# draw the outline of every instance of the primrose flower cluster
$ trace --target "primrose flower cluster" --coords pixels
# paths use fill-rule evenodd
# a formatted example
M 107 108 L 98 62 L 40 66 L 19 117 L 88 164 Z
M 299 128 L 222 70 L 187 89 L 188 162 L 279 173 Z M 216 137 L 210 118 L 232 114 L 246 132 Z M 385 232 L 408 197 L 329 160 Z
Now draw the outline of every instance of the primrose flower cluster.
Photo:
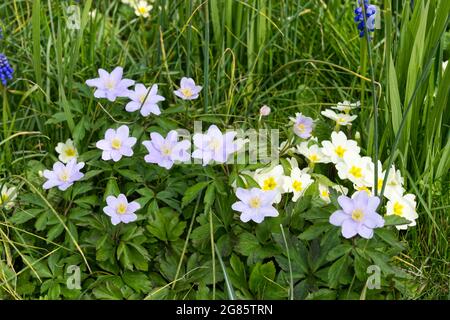
M 192 159 L 197 159 L 205 166 L 212 163 L 226 163 L 229 157 L 239 149 L 242 144 L 236 137 L 237 133 L 233 131 L 224 133 L 215 125 L 211 125 L 205 133 L 196 133 L 193 137 L 194 152 L 190 153 L 191 141 L 181 139 L 177 131 L 171 130 L 165 137 L 157 132 L 150 132 L 150 140 L 143 141 L 142 145 L 148 150 L 148 154 L 144 156 L 144 161 L 150 164 L 155 164 L 166 169 L 171 169 L 174 164 L 186 162 Z M 133 80 L 123 78 L 123 68 L 117 67 L 111 72 L 102 69 L 98 70 L 99 77 L 87 80 L 86 85 L 95 88 L 94 97 L 99 98 L 104 98 L 112 102 L 119 98 L 126 98 L 130 100 L 125 106 L 125 110 L 129 113 L 139 111 L 142 116 L 146 117 L 152 114 L 156 116 L 161 114 L 159 103 L 165 101 L 165 97 L 158 94 L 158 85 L 154 84 L 148 87 Z M 81 162 L 77 162 L 78 152 L 72 140 L 68 139 L 65 143 L 58 143 L 55 150 L 58 154 L 58 161 L 53 166 L 53 170 L 44 170 L 43 175 L 47 180 L 43 185 L 44 190 L 55 187 L 64 192 L 75 183 L 85 176 L 81 171 L 85 164 Z M 95 147 L 102 151 L 101 156 L 102 160 L 117 162 L 124 157 L 132 157 L 134 153 L 133 149 L 137 142 L 137 138 L 132 136 L 130 129 L 127 125 L 122 125 L 116 129 L 112 128 L 105 130 L 103 139 L 96 142 Z M 103 211 L 110 217 L 113 224 L 126 223 L 137 220 L 137 216 L 134 212 L 141 208 L 137 202 L 128 202 L 125 195 L 121 194 L 116 197 L 112 195 L 107 197 L 107 205 Z M 172 93 L 181 100 L 194 100 L 198 98 L 202 88 L 190 78 L 182 77 L 179 88 Z
M 341 112 L 334 117 L 328 117 L 335 121 L 337 131 L 332 132 L 329 140 L 320 141 L 311 135 L 314 129 L 314 120 L 299 113 L 292 119 L 293 125 L 293 132 L 303 140 L 296 145 L 288 148 L 289 151 L 300 155 L 308 165 L 304 168 L 300 168 L 296 157 L 288 158 L 289 167 L 287 173 L 282 165 L 273 165 L 267 168 L 258 169 L 253 172 L 241 172 L 244 183 L 248 186 L 245 176 L 250 176 L 260 187 L 251 189 L 237 188 L 235 193 L 238 200 L 231 208 L 241 213 L 241 220 L 245 222 L 252 220 L 258 223 L 262 222 L 264 218 L 278 216 L 275 206 L 281 202 L 283 195 L 291 195 L 291 201 L 296 202 L 304 196 L 307 189 L 316 182 L 318 186 L 319 196 L 325 203 L 330 203 L 330 188 L 340 195 L 337 200 L 342 209 L 334 212 L 330 219 L 330 223 L 342 227 L 342 235 L 347 238 L 353 237 L 357 234 L 365 238 L 372 238 L 374 228 L 384 227 L 384 220 L 377 212 L 381 199 L 374 195 L 374 173 L 378 170 L 377 190 L 381 190 L 384 180 L 385 173 L 380 162 L 375 166 L 371 158 L 361 155 L 361 150 L 356 141 L 348 138 L 345 133 L 338 129 L 341 124 L 349 125 L 357 116 L 350 116 L 349 112 L 353 109 L 359 107 L 359 103 L 352 103 L 345 101 L 332 108 Z M 411 194 L 405 194 L 404 183 L 399 170 L 393 166 L 390 170 L 385 189 L 384 196 L 388 201 L 385 207 L 386 215 L 398 215 L 410 221 L 411 223 L 397 226 L 398 229 L 405 229 L 409 226 L 414 226 L 417 218 L 415 196 Z M 340 184 L 326 185 L 314 179 L 314 168 L 319 163 L 333 165 L 343 183 L 351 185 L 355 191 L 351 197 L 347 196 L 349 189 Z M 333 110 L 329 109 L 321 113 L 325 116 L 330 115 Z M 335 120 L 346 117 L 347 122 Z M 281 146 L 286 146 L 290 142 L 284 142 Z

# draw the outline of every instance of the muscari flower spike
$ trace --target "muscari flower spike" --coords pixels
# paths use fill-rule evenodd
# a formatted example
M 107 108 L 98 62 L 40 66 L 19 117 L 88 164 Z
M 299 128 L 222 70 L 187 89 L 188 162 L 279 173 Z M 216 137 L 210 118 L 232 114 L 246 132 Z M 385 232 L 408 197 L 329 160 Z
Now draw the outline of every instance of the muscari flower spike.
M 363 0 L 364 4 L 364 11 L 366 12 L 366 16 L 367 28 L 369 32 L 373 32 L 375 29 L 376 6 L 370 4 L 368 0 Z M 359 6 L 354 10 L 355 16 L 354 21 L 358 23 L 358 30 L 360 31 L 359 35 L 362 39 L 363 36 L 364 38 L 365 32 L 364 13 L 363 12 L 362 3 L 361 5 L 362 0 L 358 0 L 358 4 Z M 368 34 L 369 38 L 370 40 L 370 36 Z
M 3 86 L 6 86 L 8 80 L 12 80 L 14 71 L 10 65 L 8 60 L 6 56 L 2 53 L 0 53 L 0 81 L 2 82 Z

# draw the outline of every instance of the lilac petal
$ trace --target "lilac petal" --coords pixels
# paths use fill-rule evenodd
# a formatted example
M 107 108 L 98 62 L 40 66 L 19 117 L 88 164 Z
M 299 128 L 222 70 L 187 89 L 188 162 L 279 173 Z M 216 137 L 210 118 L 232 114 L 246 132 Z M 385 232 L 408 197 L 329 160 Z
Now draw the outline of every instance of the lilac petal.
M 367 205 L 366 210 L 372 212 L 376 212 L 377 209 L 379 204 L 380 204 L 380 199 L 377 197 L 369 197 Z
M 60 181 L 55 179 L 53 179 L 46 181 L 43 185 L 43 189 L 49 189 L 59 185 L 60 183 Z
M 150 135 L 151 141 L 154 147 L 158 147 L 162 145 L 165 141 L 162 135 L 157 132 L 151 132 Z
M 344 238 L 348 239 L 353 237 L 354 236 L 358 233 L 358 224 L 354 221 L 351 219 L 347 219 L 342 223 L 342 227 L 341 232 Z
M 118 202 L 129 204 L 128 203 L 126 196 L 123 194 L 119 194 L 117 198 Z
M 233 203 L 231 207 L 233 210 L 241 212 L 246 212 L 244 211 L 248 210 L 248 205 L 241 201 L 236 201 L 238 202 Z
M 134 137 L 130 137 L 126 139 L 124 144 L 127 146 L 131 147 L 130 148 L 134 146 L 136 144 L 137 140 L 138 139 Z
M 130 102 L 126 105 L 125 110 L 128 112 L 133 112 L 139 110 L 141 107 L 141 103 L 133 101 Z
M 96 78 L 94 79 L 90 79 L 85 82 L 88 86 L 92 87 L 96 87 L 98 88 L 103 86 L 103 83 L 101 79 L 100 78 Z
M 115 136 L 116 135 L 116 131 L 115 130 L 110 128 L 111 129 L 107 129 L 105 133 L 105 140 L 109 140 L 109 141 L 113 139 Z
M 273 207 L 272 206 L 268 206 L 264 207 L 261 207 L 258 212 L 264 216 L 273 217 L 277 217 L 279 214 L 277 210 Z
M 113 91 L 106 91 L 106 97 L 109 101 L 114 102 L 116 100 L 117 96 L 115 92 Z
M 134 201 L 128 204 L 127 210 L 127 214 L 131 214 L 140 209 L 141 208 L 140 204 Z
M 117 198 L 113 196 L 108 196 L 106 199 L 106 201 L 107 205 L 111 207 L 115 207 L 117 204 Z
M 256 214 L 252 216 L 252 220 L 257 223 L 261 223 L 264 219 L 265 218 L 264 215 L 260 214 Z
M 252 195 L 252 192 L 243 188 L 237 188 L 236 193 L 236 197 L 240 200 L 245 203 L 248 203 Z
M 193 137 L 193 141 L 194 145 L 198 148 L 203 149 L 207 139 L 205 135 L 199 133 L 195 133 Z
M 375 213 L 368 213 L 370 214 L 366 214 L 364 221 L 364 225 L 370 228 L 376 228 L 383 227 L 384 225 L 384 220 L 379 214 Z
M 137 215 L 133 213 L 129 214 L 126 214 L 122 216 L 122 219 L 121 219 L 123 223 L 127 223 L 132 222 L 136 220 L 137 220 Z
M 373 229 L 369 228 L 362 224 L 358 226 L 358 234 L 362 237 L 366 239 L 369 239 L 373 237 Z
M 102 160 L 106 161 L 111 160 L 111 152 L 113 151 L 109 151 L 109 150 L 107 151 L 103 151 L 102 154 Z
M 183 77 L 180 82 L 180 87 L 182 88 L 195 86 L 195 82 L 191 78 Z
M 267 206 L 272 204 L 277 196 L 277 192 L 276 192 L 272 190 L 264 191 L 260 191 L 260 189 L 255 188 L 253 189 L 257 189 L 260 193 L 261 203 L 262 206 Z
M 153 114 L 158 115 L 162 114 L 159 108 L 156 104 L 148 104 L 146 103 L 142 108 L 140 112 L 142 116 L 148 116 L 153 113 Z
M 48 179 L 51 180 L 57 180 L 57 177 L 55 172 L 53 171 L 48 170 L 44 170 L 43 172 L 43 176 Z
M 369 197 L 367 192 L 365 191 L 359 191 L 354 198 L 354 206 L 357 208 L 366 208 L 367 206 Z
M 111 79 L 117 83 L 122 79 L 123 73 L 123 68 L 121 67 L 117 67 L 111 72 L 110 77 Z
M 116 225 L 120 223 L 121 221 L 121 217 L 119 215 L 115 214 L 116 215 L 111 216 L 111 223 L 114 225 Z
M 112 150 L 110 153 L 110 155 L 113 161 L 117 162 L 118 161 L 122 158 L 122 154 L 117 150 Z
M 176 143 L 178 139 L 178 134 L 176 130 L 172 130 L 170 131 L 169 131 L 167 135 L 165 140 L 170 142 L 171 144 L 172 145 Z
M 97 98 L 106 98 L 107 96 L 107 95 L 106 91 L 101 89 L 97 89 L 94 93 L 94 97 Z
M 339 204 L 342 208 L 345 213 L 350 214 L 354 209 L 354 204 L 352 199 L 344 195 L 342 195 L 338 197 L 338 202 Z
M 129 135 L 129 130 L 128 126 L 124 125 L 121 125 L 117 130 L 117 135 L 121 138 L 123 138 L 120 140 L 125 140 Z
M 174 162 L 168 159 L 161 159 L 158 163 L 159 166 L 163 167 L 168 170 L 171 169 L 174 163 Z
M 66 182 L 64 183 L 59 185 L 58 188 L 59 190 L 64 191 L 66 190 L 73 185 L 73 182 Z
M 248 212 L 242 212 L 241 217 L 240 215 L 240 220 L 245 223 L 251 220 L 252 219 L 252 215 Z M 237 210 L 235 211 L 239 211 L 241 210 Z
M 98 73 L 101 80 L 104 81 L 108 80 L 109 79 L 109 75 L 110 75 L 107 71 L 101 68 L 99 70 L 98 68 Z
M 111 217 L 116 213 L 114 209 L 112 207 L 108 206 L 107 206 L 103 208 L 103 212 L 109 216 Z
M 101 140 L 97 142 L 96 145 L 97 148 L 103 150 L 107 150 L 107 151 L 111 150 L 111 145 L 110 141 L 105 140 Z
M 330 216 L 329 221 L 332 225 L 339 226 L 341 226 L 343 223 L 345 221 L 351 217 L 343 211 L 341 210 L 337 210 L 339 211 L 336 211 Z
M 176 90 L 175 92 L 174 90 L 174 94 L 178 97 L 182 99 L 186 99 L 186 98 L 183 93 L 182 94 L 180 90 Z

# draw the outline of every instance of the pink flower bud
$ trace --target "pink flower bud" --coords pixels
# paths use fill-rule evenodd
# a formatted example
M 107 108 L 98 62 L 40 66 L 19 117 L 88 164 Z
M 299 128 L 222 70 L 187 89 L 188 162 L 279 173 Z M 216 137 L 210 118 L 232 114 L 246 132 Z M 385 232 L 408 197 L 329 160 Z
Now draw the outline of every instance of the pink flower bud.
M 269 115 L 271 111 L 270 107 L 266 106 L 268 105 L 263 105 L 260 109 L 260 115 L 263 116 L 267 116 Z

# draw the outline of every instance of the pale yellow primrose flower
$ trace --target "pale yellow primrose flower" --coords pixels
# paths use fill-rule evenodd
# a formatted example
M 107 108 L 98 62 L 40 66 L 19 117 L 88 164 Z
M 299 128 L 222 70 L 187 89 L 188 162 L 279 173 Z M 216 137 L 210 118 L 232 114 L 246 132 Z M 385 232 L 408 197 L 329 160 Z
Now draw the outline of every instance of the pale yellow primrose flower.
M 64 163 L 68 163 L 71 159 L 76 159 L 78 156 L 78 152 L 72 140 L 68 139 L 65 143 L 58 143 L 55 149 L 55 150 L 59 155 L 58 159 L 62 162 Z
M 0 190 L 0 207 L 4 207 L 7 211 L 14 207 L 15 204 L 14 201 L 17 196 L 16 188 L 14 187 L 9 188 L 5 185 L 3 185 Z
M 291 176 L 285 178 L 285 185 L 284 189 L 288 192 L 293 192 L 294 194 L 292 200 L 294 203 L 301 197 L 302 197 L 307 189 L 314 181 L 309 174 L 304 171 L 306 170 L 300 170 L 297 166 L 291 170 Z
M 267 169 L 265 168 L 256 170 L 253 176 L 253 178 L 260 186 L 263 191 L 268 191 L 272 190 L 276 192 L 276 197 L 275 195 L 274 203 L 279 203 L 281 200 L 281 195 L 286 192 L 285 187 L 284 189 L 286 176 L 284 175 L 284 171 L 282 165 L 278 165 L 274 167 Z
M 319 195 L 321 199 L 327 203 L 329 203 L 331 202 L 330 195 L 330 191 L 328 186 L 321 184 L 319 184 Z M 348 188 L 345 187 L 340 185 L 335 185 L 330 188 L 336 189 L 335 190 L 339 193 L 345 195 L 349 194 L 348 193 Z
M 321 112 L 322 115 L 336 122 L 336 125 L 342 126 L 346 126 L 351 125 L 351 123 L 358 117 L 355 115 L 350 115 L 343 113 L 337 113 L 330 109 L 326 109 L 326 110 Z
M 411 223 L 402 225 L 396 225 L 397 230 L 404 230 L 411 226 L 415 226 L 418 215 L 416 211 L 416 206 L 415 195 L 411 194 L 405 194 L 407 195 L 397 197 L 392 199 L 393 200 L 388 201 L 386 208 L 386 215 L 397 215 L 411 221 Z
M 308 161 L 313 164 L 318 163 L 328 163 L 330 162 L 330 158 L 325 155 L 322 151 L 322 147 L 321 149 L 317 144 L 313 144 L 309 146 L 308 147 L 309 141 L 304 141 L 306 142 L 301 142 L 297 147 L 297 152 L 307 158 Z
M 347 139 L 346 135 L 341 131 L 337 132 L 332 132 L 331 137 L 331 141 L 326 140 L 322 142 L 322 146 L 323 146 L 322 150 L 323 154 L 324 154 L 330 158 L 331 162 L 335 163 L 342 162 L 345 154 L 348 153 L 359 155 L 360 149 L 357 144 L 354 140 Z

